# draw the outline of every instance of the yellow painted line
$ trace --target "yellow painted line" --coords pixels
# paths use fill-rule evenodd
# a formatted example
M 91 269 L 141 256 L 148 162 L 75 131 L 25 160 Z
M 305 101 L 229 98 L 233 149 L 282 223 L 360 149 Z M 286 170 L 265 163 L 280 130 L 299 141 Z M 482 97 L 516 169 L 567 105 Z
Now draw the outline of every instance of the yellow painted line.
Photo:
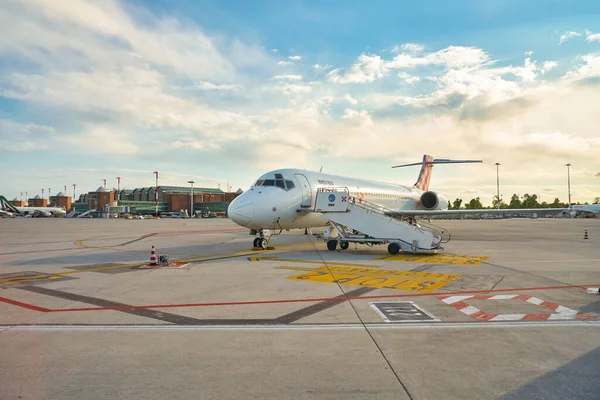
M 280 258 L 276 256 L 268 256 L 264 257 L 248 257 L 249 261 L 278 261 L 290 263 L 295 263 L 314 264 L 323 265 L 323 261 L 319 260 L 308 260 L 286 259 Z M 382 267 L 378 265 L 374 265 L 354 263 L 337 262 L 325 261 L 326 265 L 352 266 L 353 267 L 378 268 Z
M 417 255 L 407 254 L 399 254 L 395 255 L 390 255 L 379 257 L 376 260 L 397 261 L 402 261 L 422 263 L 448 264 L 461 265 L 478 265 L 489 258 L 488 256 L 465 256 L 450 254 Z
M 58 279 L 62 278 L 58 274 L 53 274 L 39 273 L 34 275 L 28 275 L 24 274 L 7 276 L 0 278 L 0 284 L 7 285 L 13 285 L 25 283 L 37 282 Z
M 302 274 L 288 277 L 288 279 L 299 280 L 306 280 L 314 282 L 321 282 L 345 284 L 355 286 L 361 286 L 382 289 L 391 289 L 407 291 L 428 293 L 438 289 L 462 276 L 458 274 L 448 274 L 406 271 L 392 270 L 373 270 L 368 268 L 326 267 L 315 268 L 315 269 L 281 266 L 280 269 L 301 270 L 310 271 Z

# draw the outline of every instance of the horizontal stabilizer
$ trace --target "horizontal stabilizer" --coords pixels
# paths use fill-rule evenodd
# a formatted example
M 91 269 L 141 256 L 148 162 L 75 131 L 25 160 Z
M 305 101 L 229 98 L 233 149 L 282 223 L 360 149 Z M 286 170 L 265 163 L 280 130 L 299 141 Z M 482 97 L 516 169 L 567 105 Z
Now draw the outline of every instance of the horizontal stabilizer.
M 445 164 L 449 164 L 470 163 L 483 163 L 483 160 L 462 160 L 440 159 L 433 159 L 435 160 L 427 161 L 425 163 L 426 165 Z M 415 162 L 417 163 L 404 164 L 402 165 L 392 166 L 392 168 L 406 167 L 411 166 L 416 166 L 423 165 L 423 162 Z

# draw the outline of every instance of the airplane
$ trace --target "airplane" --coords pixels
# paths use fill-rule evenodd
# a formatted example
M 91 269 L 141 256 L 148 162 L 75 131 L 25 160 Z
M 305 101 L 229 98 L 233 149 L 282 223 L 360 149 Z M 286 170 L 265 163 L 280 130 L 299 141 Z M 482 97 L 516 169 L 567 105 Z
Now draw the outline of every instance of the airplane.
M 596 218 L 600 217 L 600 204 L 590 204 L 586 205 L 573 205 L 569 207 L 570 211 L 569 214 L 572 218 L 579 214 L 594 214 Z
M 412 223 L 416 223 L 416 217 L 430 217 L 436 215 L 475 214 L 497 214 L 531 212 L 531 209 L 484 209 L 448 210 L 449 201 L 442 195 L 429 189 L 432 167 L 436 164 L 482 163 L 482 160 L 462 160 L 436 159 L 429 155 L 424 155 L 422 162 L 395 166 L 391 168 L 422 165 L 417 181 L 412 187 L 327 174 L 299 169 L 279 169 L 265 173 L 246 191 L 233 200 L 228 207 L 228 216 L 235 223 L 250 230 L 250 235 L 259 235 L 254 240 L 253 246 L 266 248 L 268 241 L 265 237 L 269 235 L 271 230 L 282 229 L 303 229 L 327 226 L 331 223 L 318 212 L 310 212 L 315 204 L 316 194 L 319 189 L 347 187 L 352 200 L 360 202 L 367 202 L 389 210 L 387 214 L 399 218 L 409 219 Z M 546 211 L 563 211 L 563 208 L 543 210 Z
M 17 215 L 21 216 L 30 215 L 41 215 L 45 217 L 58 216 L 62 216 L 66 214 L 66 211 L 61 207 L 17 207 L 12 205 L 5 197 L 0 195 L 0 215 L 9 216 L 13 216 Z

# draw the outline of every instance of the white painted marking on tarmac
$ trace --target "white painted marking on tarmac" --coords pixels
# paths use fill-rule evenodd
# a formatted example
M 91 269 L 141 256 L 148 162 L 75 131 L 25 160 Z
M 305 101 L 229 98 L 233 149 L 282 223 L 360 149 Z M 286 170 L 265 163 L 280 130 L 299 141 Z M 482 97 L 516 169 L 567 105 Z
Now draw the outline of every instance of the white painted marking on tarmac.
M 499 300 L 512 299 L 516 297 L 516 295 L 495 295 L 491 297 L 487 300 Z
M 459 310 L 462 312 L 468 315 L 470 315 L 480 311 L 479 309 L 473 306 L 468 306 L 461 309 Z
M 443 300 L 446 304 L 452 304 L 472 297 L 474 296 L 470 295 L 468 296 L 451 296 Z
M 50 332 L 57 331 L 87 331 L 91 332 L 106 331 L 284 331 L 307 330 L 364 330 L 364 325 L 358 324 L 328 324 L 294 325 L 219 325 L 210 326 L 200 325 L 195 326 L 185 325 L 89 325 L 85 326 L 69 325 L 21 325 L 5 326 L 0 329 L 6 332 L 10 331 L 21 332 L 31 331 L 35 332 L 44 331 Z M 584 326 L 600 328 L 600 321 L 525 321 L 521 322 L 511 321 L 501 321 L 499 322 L 458 322 L 442 323 L 438 322 L 430 323 L 384 324 L 364 324 L 369 329 L 450 329 L 473 328 L 497 328 L 530 327 L 550 328 L 555 327 L 580 327 Z
M 563 306 L 559 305 L 556 309 L 555 311 L 560 314 L 566 315 L 570 315 L 573 319 L 577 313 L 578 312 L 574 310 Z
M 513 321 L 520 320 L 528 314 L 500 314 L 489 320 L 492 321 Z
M 526 300 L 526 301 L 532 304 L 541 305 L 544 301 L 538 298 L 532 297 Z

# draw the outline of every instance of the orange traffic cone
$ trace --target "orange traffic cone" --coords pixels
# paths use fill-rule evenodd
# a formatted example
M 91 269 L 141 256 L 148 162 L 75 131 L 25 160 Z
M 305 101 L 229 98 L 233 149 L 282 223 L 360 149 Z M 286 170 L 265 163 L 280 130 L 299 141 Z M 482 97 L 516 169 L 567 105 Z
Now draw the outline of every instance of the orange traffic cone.
M 157 259 L 156 255 L 155 248 L 153 245 L 152 247 L 150 259 L 150 263 L 147 265 L 157 265 Z

